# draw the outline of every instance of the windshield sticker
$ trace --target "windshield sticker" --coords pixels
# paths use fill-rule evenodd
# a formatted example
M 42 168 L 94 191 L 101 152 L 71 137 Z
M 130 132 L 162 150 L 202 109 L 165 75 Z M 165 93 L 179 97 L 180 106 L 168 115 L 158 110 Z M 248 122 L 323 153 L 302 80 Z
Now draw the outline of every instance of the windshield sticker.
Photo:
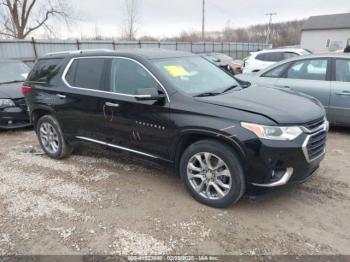
M 175 65 L 173 66 L 164 66 L 164 68 L 171 76 L 175 78 L 178 77 L 183 77 L 190 76 L 190 74 L 185 68 L 180 65 Z

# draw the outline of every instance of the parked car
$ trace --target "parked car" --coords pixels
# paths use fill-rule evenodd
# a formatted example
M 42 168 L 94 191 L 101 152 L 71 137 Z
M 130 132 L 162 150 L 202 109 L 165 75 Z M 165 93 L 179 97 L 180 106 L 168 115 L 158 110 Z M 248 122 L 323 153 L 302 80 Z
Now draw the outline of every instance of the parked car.
M 350 54 L 336 54 L 317 55 L 308 56 L 291 59 L 277 64 L 267 69 L 252 75 L 241 75 L 238 77 L 242 80 L 251 82 L 256 84 L 276 87 L 301 92 L 314 97 L 321 101 L 326 110 L 328 119 L 333 125 L 341 125 L 350 126 Z
M 234 75 L 241 74 L 242 70 L 243 62 L 239 60 L 235 60 L 231 57 L 225 54 L 219 53 L 209 53 L 207 54 L 203 54 L 202 57 L 215 64 L 221 68 L 233 74 Z
M 23 94 L 21 93 L 21 89 L 22 85 L 26 78 L 30 70 L 28 66 L 23 63 L 19 61 L 7 60 L 0 60 L 0 129 L 8 129 L 23 128 L 31 125 L 29 119 L 28 111 Z
M 303 182 L 315 173 L 324 157 L 328 125 L 322 105 L 315 99 L 281 90 L 254 86 L 243 88 L 233 77 L 201 57 L 183 52 L 140 49 L 127 51 L 75 52 L 48 55 L 38 60 L 23 88 L 30 110 L 30 114 L 40 143 L 47 156 L 58 160 L 69 155 L 76 144 L 83 141 L 97 144 L 124 151 L 166 164 L 179 173 L 187 189 L 194 198 L 203 203 L 215 207 L 225 207 L 238 201 L 245 192 L 250 193 L 259 188 L 279 187 Z
M 252 53 L 246 60 L 245 58 L 244 64 L 243 73 L 254 73 L 266 68 L 278 62 L 291 58 L 306 55 L 310 55 L 311 53 L 310 51 L 303 49 L 289 48 L 287 49 L 278 49 L 264 50 Z

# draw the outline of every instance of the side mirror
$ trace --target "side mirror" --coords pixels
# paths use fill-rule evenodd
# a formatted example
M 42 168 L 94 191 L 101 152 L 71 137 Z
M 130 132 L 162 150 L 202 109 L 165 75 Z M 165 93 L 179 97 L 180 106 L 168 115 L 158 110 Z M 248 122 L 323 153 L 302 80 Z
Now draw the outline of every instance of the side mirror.
M 155 88 L 139 88 L 141 89 L 137 89 L 135 93 L 135 98 L 140 101 L 159 101 L 165 99 L 166 96 L 163 94 L 159 94 L 158 90 Z

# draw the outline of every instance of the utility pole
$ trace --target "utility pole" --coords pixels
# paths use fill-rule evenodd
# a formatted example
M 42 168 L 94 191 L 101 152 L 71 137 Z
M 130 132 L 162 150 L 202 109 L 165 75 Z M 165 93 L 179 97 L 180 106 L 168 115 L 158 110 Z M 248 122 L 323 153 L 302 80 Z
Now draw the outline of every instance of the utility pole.
M 268 44 L 270 40 L 271 28 L 272 24 L 272 20 L 273 16 L 275 16 L 278 14 L 276 13 L 266 13 L 265 15 L 270 17 L 269 20 L 268 28 L 267 33 L 266 40 L 266 44 Z
M 206 40 L 205 39 L 205 0 L 202 0 L 202 41 Z

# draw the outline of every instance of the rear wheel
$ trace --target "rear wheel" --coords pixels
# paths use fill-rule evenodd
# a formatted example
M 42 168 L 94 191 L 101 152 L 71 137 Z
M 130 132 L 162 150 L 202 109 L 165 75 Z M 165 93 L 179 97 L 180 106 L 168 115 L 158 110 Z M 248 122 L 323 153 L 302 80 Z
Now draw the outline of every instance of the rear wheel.
M 50 157 L 56 159 L 60 159 L 66 157 L 71 154 L 72 148 L 65 140 L 62 133 L 61 129 L 57 121 L 53 116 L 49 115 L 45 115 L 40 118 L 37 123 L 36 128 L 36 132 L 41 146 L 45 153 Z
M 180 163 L 180 175 L 187 189 L 194 198 L 198 201 L 209 206 L 220 208 L 223 208 L 237 202 L 243 195 L 245 191 L 245 181 L 242 166 L 240 160 L 232 149 L 223 143 L 213 140 L 204 140 L 195 143 L 188 147 L 183 154 Z

